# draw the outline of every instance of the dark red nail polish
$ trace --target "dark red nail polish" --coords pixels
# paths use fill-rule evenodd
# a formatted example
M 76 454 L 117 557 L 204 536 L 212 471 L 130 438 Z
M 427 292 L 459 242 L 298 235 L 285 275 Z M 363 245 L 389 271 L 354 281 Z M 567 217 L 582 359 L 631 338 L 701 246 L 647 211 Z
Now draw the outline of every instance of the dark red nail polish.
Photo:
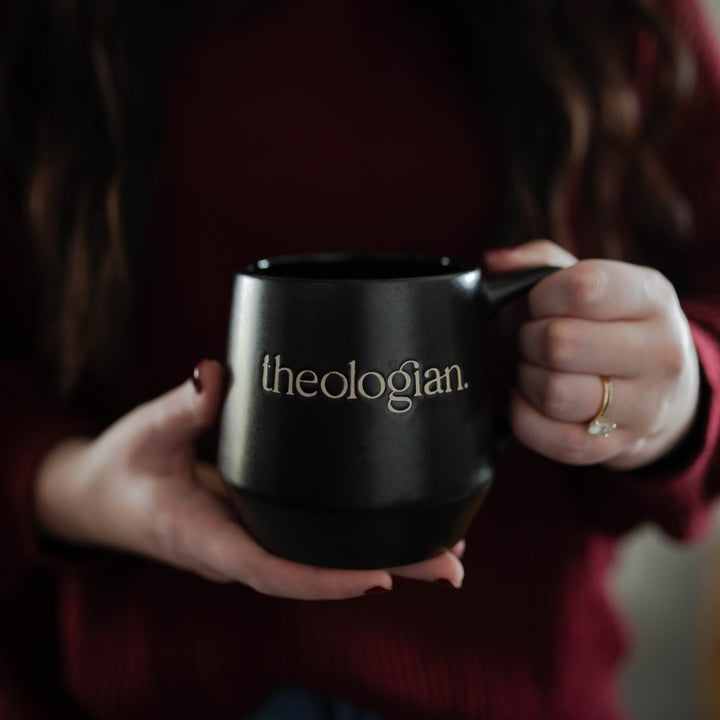
M 196 392 L 201 393 L 203 388 L 202 383 L 200 377 L 200 367 L 204 361 L 201 360 L 195 367 L 192 374 L 191 378 Z
M 445 578 L 439 578 L 434 581 L 436 583 L 435 584 L 450 588 L 457 589 L 455 585 L 449 580 Z
M 389 592 L 390 589 L 382 586 L 374 586 L 364 591 L 364 595 L 382 594 L 381 593 Z

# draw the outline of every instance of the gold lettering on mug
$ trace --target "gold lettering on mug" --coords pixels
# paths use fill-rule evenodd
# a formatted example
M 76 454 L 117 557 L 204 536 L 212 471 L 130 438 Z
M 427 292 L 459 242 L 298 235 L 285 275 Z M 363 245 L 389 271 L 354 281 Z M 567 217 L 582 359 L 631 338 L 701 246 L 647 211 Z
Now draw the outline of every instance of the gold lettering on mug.
M 275 357 L 275 368 L 273 389 L 272 393 L 280 393 L 279 384 L 280 386 L 280 377 L 281 373 L 287 373 L 288 378 L 287 387 L 287 392 L 284 394 L 293 395 L 293 372 L 289 368 L 281 367 L 280 365 L 281 357 L 278 353 Z
M 424 372 L 424 377 L 428 379 L 424 387 L 424 394 L 429 395 L 440 394 L 444 392 L 442 385 L 443 375 L 438 368 L 429 368 Z
M 302 385 L 316 385 L 318 382 L 318 375 L 312 370 L 301 370 L 296 377 L 296 390 L 299 395 L 309 398 L 317 395 L 318 391 L 316 390 L 309 392 Z M 263 389 L 267 390 L 270 389 L 265 386 L 265 382 L 263 382 Z M 263 366 L 265 369 L 265 362 L 263 362 Z M 304 376 L 309 376 L 306 380 Z
M 358 391 L 361 396 L 367 399 L 376 399 L 380 397 L 385 393 L 386 385 L 384 377 L 380 373 L 373 371 L 369 371 L 360 376 L 358 380 Z M 374 395 L 367 392 L 365 388 L 365 380 L 369 377 L 374 377 L 377 381 L 376 388 L 377 386 L 377 391 Z
M 338 371 L 330 371 L 322 376 L 320 383 L 320 386 L 322 394 L 331 399 L 340 399 L 346 395 L 348 388 L 348 381 L 346 377 Z M 329 391 L 327 386 L 328 378 L 333 377 L 334 376 L 340 378 L 340 389 L 339 393 L 334 394 Z
M 349 371 L 350 379 L 349 381 L 350 391 L 348 395 L 348 399 L 351 400 L 357 399 L 357 396 L 355 392 L 356 384 L 356 360 L 349 361 Z
M 462 376 L 462 372 L 460 368 L 457 364 L 455 364 L 445 368 L 444 374 L 446 383 L 446 392 L 452 392 L 452 389 L 450 375 L 451 371 L 455 370 L 456 372 L 457 385 L 456 389 L 460 391 L 466 388 L 467 384 L 463 385 Z
M 263 375 L 262 384 L 263 390 L 270 392 L 273 389 L 267 384 L 269 368 L 270 369 L 269 356 L 265 354 L 262 365 L 263 369 Z
M 389 374 L 387 383 L 388 387 L 391 391 L 388 399 L 387 406 L 390 411 L 399 414 L 406 412 L 412 407 L 413 402 L 411 398 L 403 395 L 410 387 L 413 381 L 410 375 L 401 369 L 399 369 Z M 404 382 L 402 386 L 397 386 L 395 379 L 397 377 L 403 378 Z
M 312 398 L 321 395 L 331 400 L 356 400 L 360 397 L 369 400 L 375 400 L 387 395 L 386 408 L 394 414 L 404 414 L 412 408 L 416 398 L 466 390 L 470 386 L 463 380 L 462 371 L 458 363 L 441 368 L 431 367 L 423 369 L 417 360 L 409 359 L 400 364 L 398 368 L 386 374 L 371 369 L 358 374 L 357 360 L 349 360 L 346 372 L 339 370 L 329 370 L 322 374 L 310 369 L 294 370 L 282 365 L 281 354 L 274 355 L 272 364 L 268 353 L 262 359 L 261 387 L 264 391 L 276 394 Z

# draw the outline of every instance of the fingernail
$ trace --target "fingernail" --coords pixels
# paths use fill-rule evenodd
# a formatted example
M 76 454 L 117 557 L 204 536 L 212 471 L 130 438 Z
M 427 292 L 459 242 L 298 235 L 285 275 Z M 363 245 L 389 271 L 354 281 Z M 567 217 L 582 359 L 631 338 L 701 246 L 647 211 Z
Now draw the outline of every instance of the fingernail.
M 465 552 L 466 548 L 466 542 L 463 538 L 452 548 L 452 552 L 459 558 L 462 558 Z
M 371 595 L 384 593 L 390 591 L 390 588 L 382 586 L 374 586 L 364 591 L 364 595 Z
M 438 585 L 445 587 L 449 587 L 454 589 L 458 589 L 459 587 L 452 583 L 449 579 L 445 578 L 438 578 L 433 582 Z
M 200 377 L 200 369 L 204 361 L 205 360 L 200 360 L 194 369 L 191 377 L 193 385 L 195 390 L 198 394 L 202 392 L 203 388 L 202 383 Z

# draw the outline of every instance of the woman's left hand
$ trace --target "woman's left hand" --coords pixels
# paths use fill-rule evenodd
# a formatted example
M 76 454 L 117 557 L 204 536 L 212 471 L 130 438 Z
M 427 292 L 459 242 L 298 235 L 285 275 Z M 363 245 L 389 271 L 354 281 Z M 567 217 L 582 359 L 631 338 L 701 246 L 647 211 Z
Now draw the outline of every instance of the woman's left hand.
M 699 366 L 689 326 L 671 282 L 654 269 L 616 261 L 600 260 L 578 260 L 555 244 L 541 239 L 515 248 L 488 251 L 484 260 L 492 273 L 503 273 L 540 265 L 556 265 L 564 268 L 538 283 L 528 296 L 530 319 L 519 328 L 518 341 L 520 356 L 516 390 L 512 394 L 510 412 L 513 431 L 520 442 L 533 450 L 556 461 L 574 465 L 604 464 L 618 470 L 639 468 L 663 457 L 686 435 L 694 420 L 699 396 Z M 600 408 L 603 397 L 602 375 L 612 380 L 613 396 L 607 416 L 618 425 L 607 438 L 589 434 L 587 427 Z

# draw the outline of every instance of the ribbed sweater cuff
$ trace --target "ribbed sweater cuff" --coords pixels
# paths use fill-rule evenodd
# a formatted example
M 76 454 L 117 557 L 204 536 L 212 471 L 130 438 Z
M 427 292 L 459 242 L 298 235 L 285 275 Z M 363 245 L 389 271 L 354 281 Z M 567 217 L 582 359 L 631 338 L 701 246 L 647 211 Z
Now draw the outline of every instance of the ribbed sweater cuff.
M 34 482 L 39 465 L 49 450 L 59 442 L 70 437 L 92 434 L 96 431 L 95 424 L 89 420 L 44 404 L 39 396 L 25 381 L 31 381 L 27 373 L 3 373 L 3 397 L 0 406 L 0 514 L 0 560 L 4 571 L 3 591 L 19 586 L 31 571 L 54 561 L 56 557 L 42 540 L 37 527 L 34 498 Z M 20 385 L 9 386 L 11 381 Z
M 717 471 L 720 439 L 720 347 L 714 336 L 695 323 L 691 323 L 691 329 L 700 361 L 702 378 L 698 414 L 692 430 L 682 443 L 666 457 L 651 465 L 633 472 L 615 474 L 612 481 L 616 486 L 621 485 L 625 493 L 646 509 L 646 513 L 662 526 L 671 536 L 686 539 L 701 536 L 707 528 L 712 517 L 711 508 L 712 500 L 720 491 L 720 478 Z

